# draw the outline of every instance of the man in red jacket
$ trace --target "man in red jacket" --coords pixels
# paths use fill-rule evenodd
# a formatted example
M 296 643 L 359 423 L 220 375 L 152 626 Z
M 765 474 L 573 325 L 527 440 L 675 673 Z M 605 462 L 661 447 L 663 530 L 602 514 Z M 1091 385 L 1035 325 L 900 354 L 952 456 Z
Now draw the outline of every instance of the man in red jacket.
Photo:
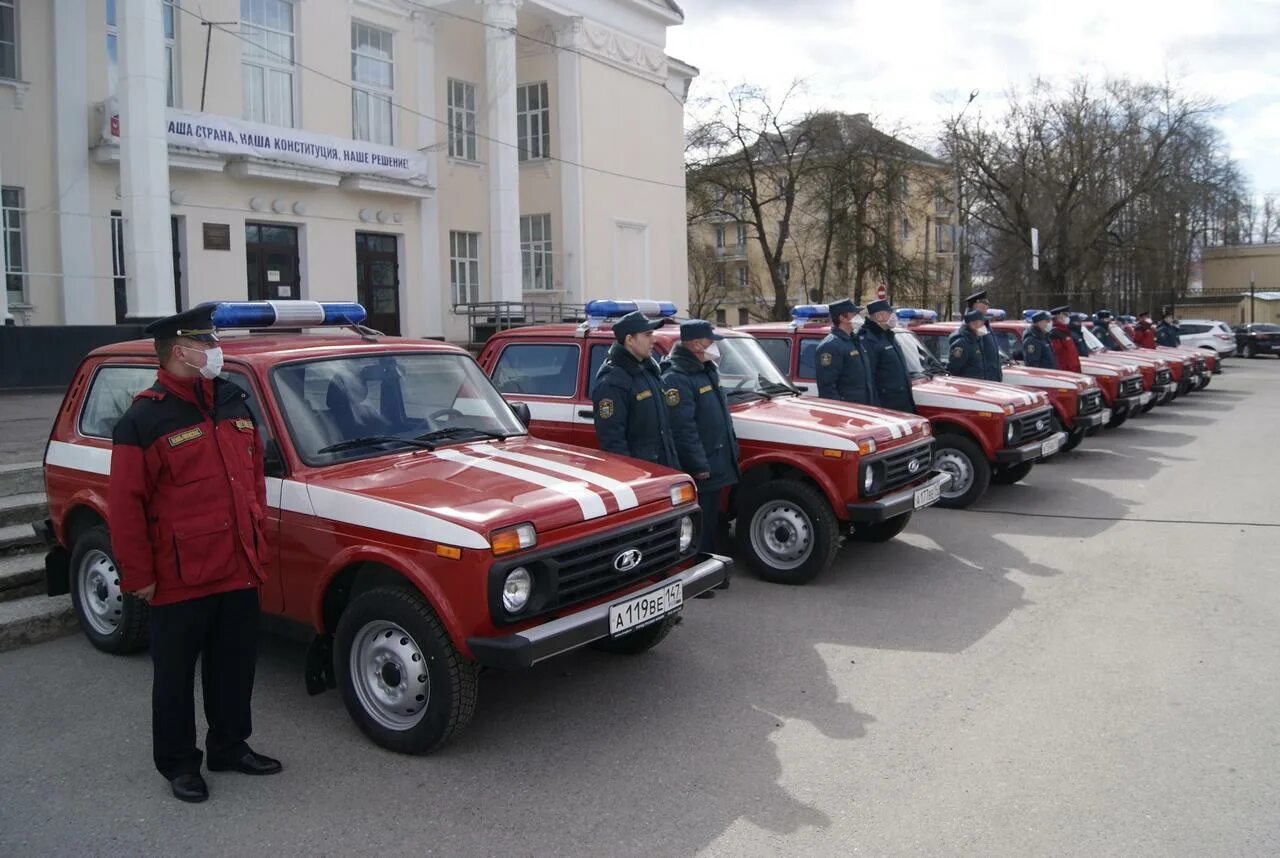
M 1152 349 L 1156 348 L 1156 332 L 1149 312 L 1141 312 L 1139 316 L 1131 337 L 1138 347 Z
M 1052 309 L 1052 327 L 1050 335 L 1050 343 L 1057 362 L 1058 369 L 1077 373 L 1082 372 L 1078 351 L 1074 342 L 1069 324 L 1071 310 L 1069 306 L 1061 306 Z
M 205 305 L 149 324 L 160 364 L 156 385 L 139 393 L 114 430 L 108 502 L 112 547 L 121 575 L 121 589 L 149 603 L 150 647 L 153 662 L 152 729 L 154 763 L 179 799 L 193 803 L 206 800 L 209 788 L 200 773 L 202 754 L 196 746 L 193 672 L 201 659 L 208 770 L 263 775 L 282 771 L 280 762 L 253 752 L 248 745 L 258 629 L 258 589 L 264 578 L 266 500 L 262 443 L 241 389 L 218 378 L 223 360 L 212 325 L 213 305 Z

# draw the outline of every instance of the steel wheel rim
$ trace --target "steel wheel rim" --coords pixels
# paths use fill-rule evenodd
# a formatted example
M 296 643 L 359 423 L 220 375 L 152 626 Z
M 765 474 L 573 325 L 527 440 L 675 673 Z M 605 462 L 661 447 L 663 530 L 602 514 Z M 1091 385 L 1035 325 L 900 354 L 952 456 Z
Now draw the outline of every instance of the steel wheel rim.
M 767 502 L 755 511 L 750 526 L 750 538 L 753 550 L 760 557 L 773 569 L 792 570 L 804 564 L 812 554 L 814 545 L 814 528 L 809 516 L 797 505 L 787 501 L 780 500 Z
M 349 657 L 349 669 L 355 691 L 363 709 L 383 728 L 398 731 L 408 730 L 417 725 L 425 715 L 430 698 L 430 681 L 422 651 L 411 636 L 395 623 L 380 620 L 367 623 L 357 632 Z
M 94 549 L 87 552 L 81 563 L 78 576 L 78 585 L 83 617 L 93 631 L 100 635 L 108 636 L 117 632 L 123 611 L 123 593 L 120 588 L 119 573 L 112 559 L 103 551 Z
M 935 452 L 935 468 L 950 474 L 952 478 L 947 487 L 943 489 L 941 493 L 943 497 L 952 498 L 960 497 L 969 490 L 973 483 L 975 475 L 972 464 L 967 457 L 954 448 L 943 448 Z

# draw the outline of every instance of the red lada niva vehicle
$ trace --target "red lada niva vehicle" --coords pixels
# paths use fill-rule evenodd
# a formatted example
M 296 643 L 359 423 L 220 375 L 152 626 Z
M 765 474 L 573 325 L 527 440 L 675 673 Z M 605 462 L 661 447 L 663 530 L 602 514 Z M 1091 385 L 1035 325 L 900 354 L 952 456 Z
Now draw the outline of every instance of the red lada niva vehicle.
M 684 601 L 726 581 L 729 559 L 696 553 L 699 514 L 692 480 L 676 471 L 529 437 L 524 425 L 466 351 L 448 344 L 379 336 L 362 328 L 359 336 L 340 331 L 224 336 L 225 378 L 239 387 L 257 422 L 266 455 L 270 560 L 260 596 L 263 612 L 309 627 L 314 634 L 305 675 L 312 694 L 337 684 L 351 717 L 377 744 L 401 752 L 430 752 L 466 724 L 476 707 L 478 667 L 522 668 L 588 644 L 614 652 L 637 653 L 656 645 L 671 630 Z M 46 449 L 45 470 L 53 548 L 46 562 L 50 595 L 71 592 L 84 632 L 98 649 L 122 654 L 146 645 L 146 604 L 121 592 L 106 522 L 112 429 L 135 395 L 155 383 L 156 359 L 151 340 L 97 348 L 86 357 L 69 386 Z M 268 328 L 279 317 L 290 329 L 363 320 L 363 307 L 296 302 L 222 304 L 214 313 L 217 328 Z M 157 535 L 173 539 L 181 557 L 180 534 Z
M 857 541 L 887 541 L 903 530 L 914 511 L 937 503 L 948 476 L 933 470 L 933 440 L 927 419 L 881 409 L 802 399 L 750 336 L 721 329 L 719 372 L 740 446 L 741 482 L 722 494 L 721 504 L 736 521 L 735 536 L 739 556 L 763 579 L 796 585 L 810 580 L 831 564 L 843 530 Z M 536 436 L 585 446 L 596 445 L 591 387 L 614 339 L 611 320 L 639 308 L 650 314 L 673 318 L 677 309 L 670 303 L 601 300 L 587 305 L 588 322 L 512 329 L 493 335 L 482 352 L 479 363 L 509 400 L 527 405 L 533 418 L 529 430 Z M 655 357 L 661 359 L 679 339 L 675 325 L 655 330 Z
M 1034 463 L 1057 453 L 1066 439 L 1065 433 L 1056 430 L 1049 400 L 1043 393 L 1027 391 L 1009 385 L 947 376 L 932 372 L 924 362 L 927 351 L 905 328 L 898 328 L 902 350 L 913 379 L 913 395 L 920 415 L 929 419 L 935 432 L 935 465 L 953 478 L 943 489 L 939 506 L 962 508 L 973 504 L 985 493 L 990 483 L 1011 484 L 1026 477 Z M 793 308 L 793 321 L 742 325 L 736 329 L 754 335 L 786 378 L 804 386 L 804 395 L 816 397 L 816 348 L 831 329 L 826 305 L 805 305 Z

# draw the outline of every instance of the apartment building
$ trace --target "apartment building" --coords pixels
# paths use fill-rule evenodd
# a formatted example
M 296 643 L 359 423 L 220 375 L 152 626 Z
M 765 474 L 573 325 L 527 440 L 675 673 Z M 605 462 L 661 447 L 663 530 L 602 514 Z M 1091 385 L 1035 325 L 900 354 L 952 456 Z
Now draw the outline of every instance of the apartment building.
M 670 0 L 102 0 L 0 0 L 0 155 L 7 306 L 16 323 L 107 325 L 151 317 L 209 300 L 297 298 L 362 301 L 370 311 L 369 325 L 385 332 L 465 340 L 467 305 L 576 304 L 610 294 L 686 301 L 686 233 L 684 228 L 683 105 L 695 69 L 664 54 L 666 31 L 684 18 Z M 130 122 L 157 138 L 156 148 L 129 148 Z M 150 100 L 136 87 L 139 74 L 160 90 Z

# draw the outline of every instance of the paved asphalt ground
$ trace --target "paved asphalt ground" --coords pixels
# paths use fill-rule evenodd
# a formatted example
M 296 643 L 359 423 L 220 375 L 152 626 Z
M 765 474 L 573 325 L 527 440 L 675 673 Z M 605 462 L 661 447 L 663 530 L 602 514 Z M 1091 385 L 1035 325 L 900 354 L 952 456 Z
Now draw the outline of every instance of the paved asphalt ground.
M 376 853 L 447 855 L 972 855 L 993 856 L 1274 855 L 1280 852 L 1280 516 L 1276 504 L 1280 361 L 1234 361 L 1209 389 L 1096 439 L 1033 472 L 1024 485 L 993 489 L 976 512 L 928 511 L 891 545 L 841 548 L 837 567 L 810 587 L 783 588 L 740 577 L 727 594 L 687 605 L 683 626 L 653 653 L 632 660 L 585 652 L 521 675 L 486 674 L 472 727 L 434 757 L 406 758 L 373 748 L 351 724 L 335 692 L 309 699 L 301 684 L 302 648 L 279 639 L 265 638 L 256 693 L 256 748 L 284 758 L 285 774 L 267 779 L 211 774 L 212 800 L 196 807 L 177 803 L 149 763 L 149 660 L 102 656 L 77 636 L 0 656 L 0 855 L 347 855 Z

